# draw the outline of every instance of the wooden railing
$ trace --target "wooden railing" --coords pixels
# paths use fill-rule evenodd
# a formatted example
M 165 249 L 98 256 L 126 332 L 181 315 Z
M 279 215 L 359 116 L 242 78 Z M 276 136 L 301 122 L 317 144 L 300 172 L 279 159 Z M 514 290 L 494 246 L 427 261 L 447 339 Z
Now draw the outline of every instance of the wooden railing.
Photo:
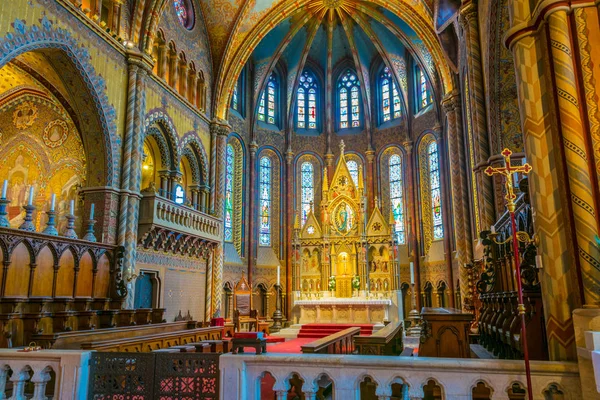
M 44 348 L 63 349 L 81 349 L 82 344 L 92 342 L 134 338 L 141 336 L 163 333 L 164 334 L 196 328 L 196 322 L 192 321 L 180 321 L 182 322 L 160 323 L 143 326 L 129 326 L 125 327 L 79 331 L 63 332 L 52 334 L 35 334 L 32 338 L 36 343 Z
M 388 325 L 369 336 L 365 335 L 354 336 L 354 345 L 358 353 L 358 354 L 369 355 L 400 355 L 403 350 L 403 343 L 402 339 L 403 335 L 403 328 L 402 323 L 400 321 L 393 323 L 389 323 Z
M 106 352 L 148 352 L 186 344 L 200 342 L 206 340 L 217 340 L 221 339 L 222 331 L 222 327 L 211 327 L 207 328 L 199 328 L 181 331 L 177 331 L 168 333 L 160 333 L 133 337 L 121 339 L 103 340 L 82 343 L 81 348 L 85 350 L 94 350 Z
M 302 353 L 336 354 L 354 354 L 354 338 L 360 334 L 360 327 L 352 327 L 333 334 L 302 346 L 301 345 Z

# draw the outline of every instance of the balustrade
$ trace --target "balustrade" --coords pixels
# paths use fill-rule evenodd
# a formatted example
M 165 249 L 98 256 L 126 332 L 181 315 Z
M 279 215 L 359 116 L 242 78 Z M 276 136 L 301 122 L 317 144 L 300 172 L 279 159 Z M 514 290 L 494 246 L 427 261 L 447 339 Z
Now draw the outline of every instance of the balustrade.
M 360 335 L 360 327 L 352 327 L 314 341 L 305 345 L 301 346 L 303 353 L 337 354 L 354 354 L 354 338 Z
M 439 387 L 444 400 L 472 399 L 475 388 L 480 382 L 499 398 L 509 398 L 506 394 L 517 382 L 524 388 L 525 379 L 523 362 L 514 360 L 497 360 L 430 358 L 308 354 L 298 355 L 271 353 L 263 356 L 223 354 L 220 359 L 221 379 L 221 399 L 251 400 L 259 399 L 260 385 L 264 376 L 270 374 L 274 379 L 273 390 L 286 396 L 291 387 L 300 388 L 306 398 L 311 398 L 320 388 L 319 383 L 325 379 L 333 383 L 333 399 L 364 399 L 389 400 L 396 385 L 402 386 L 405 397 L 415 400 L 426 398 L 424 393 L 432 380 Z M 533 361 L 532 366 L 532 378 L 533 392 L 540 396 L 535 399 L 559 399 L 550 395 L 554 386 L 565 396 L 560 399 L 582 399 L 577 364 L 569 362 L 551 362 Z M 299 384 L 295 375 L 301 378 L 303 382 Z M 374 391 L 375 397 L 367 395 Z
M 91 352 L 83 351 L 46 350 L 26 352 L 9 349 L 0 349 L 0 399 L 18 399 L 45 400 L 49 398 L 62 399 L 87 399 L 89 363 Z

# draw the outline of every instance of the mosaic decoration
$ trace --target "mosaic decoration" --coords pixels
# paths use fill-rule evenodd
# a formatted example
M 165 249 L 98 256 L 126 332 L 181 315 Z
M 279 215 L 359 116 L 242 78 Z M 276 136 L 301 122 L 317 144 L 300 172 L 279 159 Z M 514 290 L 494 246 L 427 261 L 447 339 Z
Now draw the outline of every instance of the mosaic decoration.
M 302 227 L 306 221 L 308 214 L 312 211 L 312 207 L 314 202 L 314 171 L 313 164 L 309 162 L 304 162 L 301 167 L 301 207 Z
M 271 159 L 265 156 L 260 159 L 259 178 L 259 244 L 262 246 L 271 246 L 271 229 L 272 197 L 272 166 Z
M 16 107 L 15 111 L 13 113 L 13 122 L 14 126 L 18 129 L 24 130 L 33 125 L 38 116 L 38 111 L 36 106 L 31 102 L 24 102 Z
M 43 139 L 46 146 L 51 148 L 55 148 L 60 146 L 67 140 L 69 133 L 69 129 L 66 122 L 62 120 L 58 119 L 50 122 L 44 129 Z
M 389 175 L 390 197 L 390 204 L 394 218 L 395 224 L 395 228 L 398 244 L 405 244 L 406 240 L 405 235 L 404 208 L 403 199 L 403 175 L 401 157 L 397 154 L 393 154 L 389 159 Z
M 380 111 L 383 123 L 401 117 L 401 105 L 399 91 L 388 67 L 385 67 L 380 77 L 381 106 Z

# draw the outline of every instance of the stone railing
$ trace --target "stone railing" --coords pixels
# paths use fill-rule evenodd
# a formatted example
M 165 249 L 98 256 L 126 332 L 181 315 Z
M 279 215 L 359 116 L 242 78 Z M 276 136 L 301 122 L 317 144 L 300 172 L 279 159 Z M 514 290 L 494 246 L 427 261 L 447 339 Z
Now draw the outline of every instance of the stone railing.
M 314 341 L 305 345 L 301 346 L 302 353 L 306 354 L 308 353 L 331 354 L 352 354 L 354 351 L 354 338 L 360 334 L 360 327 L 352 327 Z
M 388 400 L 393 396 L 415 400 L 440 397 L 428 397 L 437 392 L 443 400 L 458 400 L 477 398 L 509 399 L 514 392 L 521 393 L 525 386 L 524 365 L 522 361 L 510 360 L 494 360 L 462 359 L 310 354 L 298 355 L 280 354 L 254 355 L 226 355 L 220 357 L 221 381 L 221 399 L 255 400 L 260 398 L 261 383 L 267 375 L 272 375 L 273 388 L 278 400 L 287 399 L 288 391 L 293 387 L 294 393 L 303 392 L 307 400 L 315 400 L 317 394 L 322 392 L 325 381 L 335 398 L 352 400 L 365 398 L 383 400 Z M 571 400 L 582 399 L 577 363 L 533 361 L 531 365 L 534 400 L 560 399 Z M 483 391 L 488 393 L 487 397 L 473 396 Z
M 146 245 L 156 247 L 168 247 L 163 250 L 176 250 L 179 245 L 169 238 L 172 233 L 176 233 L 187 238 L 203 240 L 216 243 L 222 241 L 223 229 L 223 222 L 217 218 L 184 205 L 181 205 L 157 195 L 144 193 L 140 206 L 138 237 L 143 241 L 149 241 L 153 243 L 142 243 Z
M 44 350 L 32 352 L 26 352 L 9 349 L 0 349 L 0 399 L 21 399 L 44 400 L 48 398 L 61 399 L 86 399 L 88 391 L 89 363 L 91 352 L 87 351 L 55 350 Z M 51 371 L 55 376 L 53 393 L 46 393 L 52 379 Z M 26 388 L 32 388 L 33 392 L 31 393 L 26 393 Z M 12 386 L 12 391 L 7 393 L 7 386 Z

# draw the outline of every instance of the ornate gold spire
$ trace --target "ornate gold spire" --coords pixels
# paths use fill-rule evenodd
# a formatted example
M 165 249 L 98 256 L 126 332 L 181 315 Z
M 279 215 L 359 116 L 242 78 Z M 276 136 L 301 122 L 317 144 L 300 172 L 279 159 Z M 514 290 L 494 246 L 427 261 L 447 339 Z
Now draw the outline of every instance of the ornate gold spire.
M 345 150 L 345 144 L 343 140 L 341 140 L 340 143 L 339 148 L 340 146 L 340 157 L 343 158 L 345 153 L 344 154 Z
M 294 229 L 300 229 L 299 216 L 297 213 L 295 216 L 294 225 Z
M 359 168 L 358 171 L 358 188 L 360 191 L 364 191 L 364 186 L 362 172 L 362 168 Z
M 327 168 L 324 168 L 323 175 L 323 181 L 322 190 L 323 192 L 327 192 L 329 189 L 328 177 L 328 173 Z

